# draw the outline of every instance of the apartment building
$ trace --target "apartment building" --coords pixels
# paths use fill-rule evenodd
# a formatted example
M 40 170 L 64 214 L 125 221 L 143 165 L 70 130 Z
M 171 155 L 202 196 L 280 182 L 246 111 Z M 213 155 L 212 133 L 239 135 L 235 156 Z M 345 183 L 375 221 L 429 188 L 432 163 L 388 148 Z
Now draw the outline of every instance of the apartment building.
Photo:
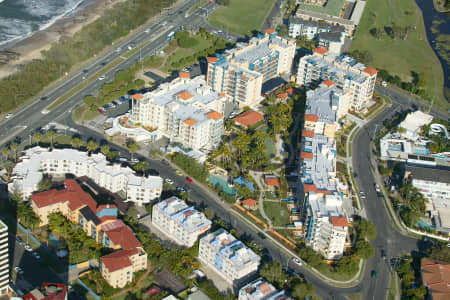
M 211 226 L 212 222 L 206 218 L 204 214 L 196 210 L 193 206 L 189 206 L 182 200 L 174 196 L 164 200 L 153 206 L 152 215 L 152 224 L 157 228 L 164 233 L 178 244 L 187 247 L 193 247 L 199 236 L 208 231 Z
M 343 255 L 349 225 L 347 218 L 343 212 L 342 207 L 343 201 L 337 193 L 331 194 L 322 194 L 313 192 L 309 192 L 307 198 L 308 205 L 307 218 L 307 232 L 306 236 L 307 244 L 320 253 L 327 259 L 331 260 L 338 259 Z
M 262 278 L 259 278 L 249 283 L 240 289 L 239 292 L 238 300 L 290 300 L 291 298 L 287 296 L 284 290 L 279 291 L 269 282 Z
M 6 224 L 0 220 L 0 297 L 8 294 L 9 290 L 9 260 L 8 255 L 9 257 L 8 236 L 8 228 Z
M 364 64 L 358 63 L 352 58 L 348 56 L 337 56 L 332 54 L 327 50 L 323 48 L 316 48 L 313 52 L 313 54 L 302 57 L 299 62 L 296 80 L 297 84 L 308 87 L 312 87 L 316 86 L 321 82 L 325 80 L 333 81 L 337 86 L 351 93 L 350 105 L 350 109 L 356 111 L 361 111 L 367 108 L 372 98 L 377 74 L 378 70 L 364 66 Z
M 346 35 L 346 30 L 344 26 L 340 25 L 327 23 L 322 21 L 317 21 L 304 19 L 296 17 L 291 17 L 289 20 L 289 36 L 295 38 L 299 37 L 301 36 L 311 40 L 317 40 L 319 43 L 319 47 L 327 49 L 330 53 L 341 54 L 345 39 Z
M 113 205 L 97 205 L 96 201 L 77 184 L 76 180 L 65 180 L 65 189 L 58 190 L 54 189 L 31 195 L 31 206 L 34 212 L 39 216 L 41 221 L 40 226 L 48 225 L 48 216 L 52 213 L 60 213 L 65 216 L 68 220 L 78 225 L 90 237 L 94 239 L 97 243 L 102 244 L 107 247 L 118 251 L 100 258 L 101 263 L 100 267 L 102 275 L 109 284 L 114 287 L 122 287 L 133 280 L 133 273 L 147 268 L 147 255 L 142 246 L 135 236 L 132 230 L 120 220 L 117 219 L 118 208 Z
M 250 249 L 228 232 L 221 228 L 214 233 L 210 233 L 200 239 L 198 260 L 204 264 L 211 268 L 227 282 L 233 285 L 253 274 L 256 272 L 259 266 L 261 258 Z
M 406 165 L 405 175 L 406 179 L 415 187 L 416 187 L 426 200 L 426 209 L 431 220 L 437 231 L 441 232 L 450 233 L 450 169 L 448 168 L 429 167 L 413 165 Z
M 295 55 L 296 46 L 296 42 L 284 38 L 278 37 L 274 30 L 267 29 L 265 35 L 260 34 L 250 39 L 248 43 L 237 43 L 236 48 L 227 50 L 222 54 L 216 54 L 216 57 L 208 57 L 207 83 L 213 90 L 224 93 L 233 99 L 234 102 L 240 106 L 253 106 L 259 103 L 263 98 L 261 95 L 262 83 L 283 74 L 290 74 L 292 69 L 293 60 Z
M 96 184 L 114 193 L 122 192 L 125 197 L 125 201 L 133 202 L 139 205 L 152 202 L 151 201 L 160 197 L 162 190 L 162 178 L 158 176 L 151 176 L 145 177 L 137 176 L 131 168 L 122 166 L 121 164 L 109 162 L 103 154 L 99 153 L 88 154 L 87 152 L 80 151 L 73 149 L 50 149 L 39 147 L 34 147 L 24 151 L 12 172 L 11 181 L 8 185 L 9 191 L 15 191 L 22 195 L 23 198 L 28 198 L 34 191 L 38 190 L 38 186 L 43 177 L 43 174 L 56 175 L 72 174 L 78 177 L 86 176 L 93 180 Z
M 191 79 L 189 73 L 185 72 L 180 72 L 179 77 L 171 82 L 162 84 L 155 90 L 144 94 L 136 94 L 132 96 L 132 110 L 130 121 L 135 124 L 140 124 L 145 127 L 153 130 L 157 130 L 163 136 L 169 138 L 171 143 L 179 143 L 185 148 L 190 148 L 196 150 L 204 149 L 209 150 L 213 149 L 219 145 L 223 129 L 224 115 L 229 108 L 231 102 L 225 94 L 217 92 L 208 87 L 202 75 Z

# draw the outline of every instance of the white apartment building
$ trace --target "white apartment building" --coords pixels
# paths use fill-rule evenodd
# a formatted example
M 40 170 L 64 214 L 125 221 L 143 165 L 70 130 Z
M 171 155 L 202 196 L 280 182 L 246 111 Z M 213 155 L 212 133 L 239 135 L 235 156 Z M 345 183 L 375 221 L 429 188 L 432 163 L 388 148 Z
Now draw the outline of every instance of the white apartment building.
M 321 194 L 310 192 L 307 199 L 309 204 L 308 209 L 308 217 L 307 219 L 308 229 L 306 238 L 310 246 L 316 251 L 324 255 L 326 259 L 333 260 L 342 257 L 346 240 L 349 225 L 347 219 L 342 210 L 342 205 L 343 201 L 337 193 L 333 194 Z
M 130 120 L 134 125 L 138 124 L 149 129 L 159 131 L 160 134 L 169 138 L 171 143 L 179 143 L 185 148 L 190 148 L 196 150 L 204 149 L 209 150 L 213 149 L 219 145 L 223 129 L 224 115 L 227 105 L 231 105 L 229 99 L 225 94 L 213 91 L 206 83 L 202 75 L 191 79 L 189 73 L 184 72 L 180 72 L 180 76 L 176 79 L 168 83 L 161 84 L 156 90 L 143 94 L 136 94 L 132 96 L 132 110 Z
M 249 283 L 240 289 L 239 292 L 238 300 L 287 300 L 292 299 L 286 295 L 284 290 L 279 291 L 269 282 L 262 278 L 259 278 Z
M 313 55 L 308 55 L 301 58 L 299 62 L 296 80 L 297 84 L 308 87 L 317 85 L 324 80 L 329 80 L 335 82 L 337 86 L 351 93 L 350 104 L 350 109 L 356 111 L 361 111 L 367 107 L 372 97 L 375 86 L 376 78 L 378 71 L 372 68 L 366 67 L 364 64 L 358 63 L 352 58 L 348 56 L 337 56 L 330 53 L 325 48 L 316 48 Z
M 295 55 L 296 45 L 295 41 L 279 37 L 274 30 L 268 29 L 264 35 L 259 35 L 250 39 L 249 43 L 237 43 L 236 48 L 228 50 L 223 54 L 217 54 L 216 57 L 208 57 L 207 83 L 213 90 L 224 93 L 231 97 L 239 106 L 253 106 L 259 103 L 263 98 L 261 94 L 262 83 L 270 79 L 280 76 L 280 74 L 291 74 L 293 60 Z
M 221 228 L 214 233 L 210 233 L 200 239 L 198 259 L 204 264 L 211 268 L 226 281 L 231 284 L 234 284 L 252 274 L 256 272 L 259 266 L 261 258 L 250 249 L 228 232 Z
M 114 193 L 123 192 L 126 196 L 126 201 L 130 201 L 140 205 L 147 203 L 160 197 L 162 190 L 162 178 L 158 176 L 154 176 L 142 177 L 135 175 L 134 171 L 128 167 L 123 167 L 119 164 L 109 162 L 103 154 L 99 153 L 89 155 L 87 152 L 80 151 L 73 149 L 54 149 L 50 151 L 49 149 L 40 147 L 34 147 L 25 151 L 16 165 L 13 170 L 10 183 L 8 185 L 9 191 L 15 191 L 21 194 L 24 199 L 29 197 L 32 193 L 38 189 L 39 182 L 43 179 L 43 174 L 56 175 L 63 175 L 69 173 L 79 177 L 86 176 L 93 180 L 96 184 Z
M 8 240 L 8 229 L 7 225 L 0 220 L 0 297 L 8 294 L 9 288 L 9 261 L 8 257 L 9 253 Z
M 193 206 L 189 206 L 182 200 L 174 196 L 164 200 L 153 206 L 152 215 L 152 224 L 157 228 L 164 233 L 178 244 L 187 247 L 192 247 L 195 243 L 200 235 L 208 231 L 211 226 L 212 222 L 206 218 L 204 214 L 196 210 Z

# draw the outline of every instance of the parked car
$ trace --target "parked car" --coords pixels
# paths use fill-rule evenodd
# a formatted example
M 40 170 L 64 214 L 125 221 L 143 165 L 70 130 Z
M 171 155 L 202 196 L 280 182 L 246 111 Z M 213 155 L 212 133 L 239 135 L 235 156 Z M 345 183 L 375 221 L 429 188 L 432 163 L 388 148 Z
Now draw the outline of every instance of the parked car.
M 172 185 L 173 183 L 174 185 L 174 181 L 172 179 L 168 178 L 167 179 L 166 177 L 165 182 Z
M 183 172 L 179 171 L 181 170 L 176 170 L 176 172 L 175 173 L 179 176 L 183 176 L 184 175 Z
M 12 113 L 8 113 L 5 117 L 7 119 L 11 118 L 13 115 Z
M 119 157 L 118 160 L 121 162 L 128 162 L 128 159 L 123 157 Z
M 376 276 L 377 274 L 375 270 L 372 270 L 371 272 L 371 276 L 372 278 L 376 278 Z
M 24 273 L 24 271 L 18 266 L 17 265 L 14 269 L 19 275 L 23 275 Z
M 293 258 L 292 261 L 297 265 L 302 266 L 302 262 L 297 258 Z
M 135 163 L 136 164 L 140 162 L 139 159 L 135 158 L 133 158 L 132 160 L 131 158 L 131 163 Z
M 32 252 L 33 257 L 38 260 L 41 258 L 39 254 L 36 252 Z
M 144 30 L 145 33 L 150 33 L 150 28 L 146 28 L 148 29 Z
M 129 44 L 127 48 L 129 49 L 127 50 L 132 50 L 137 46 L 133 43 Z
M 186 191 L 184 187 L 180 186 L 177 186 L 176 189 L 177 192 L 185 192 Z
M 103 75 L 98 78 L 99 81 L 103 81 L 106 77 Z
M 31 251 L 33 250 L 29 244 L 26 244 L 24 247 L 26 251 L 32 252 Z
M 192 183 L 193 183 L 193 180 L 189 177 L 187 177 L 185 178 L 187 182 Z

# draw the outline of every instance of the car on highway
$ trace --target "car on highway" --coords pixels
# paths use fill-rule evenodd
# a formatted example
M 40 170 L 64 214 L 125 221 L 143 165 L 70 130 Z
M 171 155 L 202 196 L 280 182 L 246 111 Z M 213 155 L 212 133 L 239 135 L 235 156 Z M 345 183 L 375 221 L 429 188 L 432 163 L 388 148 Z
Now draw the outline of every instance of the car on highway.
M 150 34 L 150 28 L 147 29 L 143 31 L 148 34 L 149 32 Z
M 26 251 L 30 252 L 33 251 L 33 250 L 29 244 L 26 244 L 24 247 Z
M 12 113 L 8 113 L 5 117 L 7 119 L 11 118 L 12 116 L 13 118 L 13 114 Z
M 102 67 L 103 66 L 107 65 L 107 61 L 102 61 L 104 62 L 101 62 Z
M 130 50 L 132 50 L 137 46 L 133 43 L 132 43 L 128 45 L 127 49 Z
M 40 256 L 37 252 L 32 252 L 33 257 L 38 260 L 40 260 L 41 257 Z
M 175 173 L 179 176 L 183 176 L 184 175 L 182 171 L 178 170 L 177 169 Z
M 297 258 L 293 258 L 292 260 L 296 265 L 301 266 L 302 266 L 302 262 Z
M 101 81 L 102 81 L 106 78 L 105 75 L 103 75 L 99 77 L 98 80 Z
M 44 101 L 48 100 L 49 97 L 47 96 L 43 96 L 39 99 L 42 101 Z
M 189 177 L 187 177 L 185 178 L 187 182 L 192 183 L 193 183 L 193 180 Z
M 175 184 L 174 183 L 174 181 L 172 179 L 168 178 L 167 179 L 166 177 L 165 182 L 171 185 Z
M 381 190 L 379 184 L 375 184 L 375 188 L 377 193 L 381 193 Z
M 117 54 L 118 53 L 122 51 L 121 47 L 118 47 L 116 50 Z
M 13 269 L 20 275 L 24 275 L 24 271 L 18 266 L 17 266 Z

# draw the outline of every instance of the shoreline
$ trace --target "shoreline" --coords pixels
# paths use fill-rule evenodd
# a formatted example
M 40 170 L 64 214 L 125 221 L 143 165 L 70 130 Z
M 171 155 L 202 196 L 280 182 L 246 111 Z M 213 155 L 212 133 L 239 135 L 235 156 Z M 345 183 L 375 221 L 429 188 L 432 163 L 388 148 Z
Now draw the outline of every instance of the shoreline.
M 53 43 L 58 42 L 61 37 L 71 37 L 84 26 L 94 21 L 104 13 L 104 11 L 122 0 L 115 0 L 111 1 L 105 0 L 91 0 L 79 4 L 76 8 L 68 12 L 52 24 L 45 28 L 32 34 L 29 36 L 18 41 L 10 41 L 7 46 L 0 50 L 0 59 L 7 62 L 0 65 L 0 79 L 10 75 L 19 70 L 23 64 L 32 60 L 42 58 L 41 52 L 49 49 Z

